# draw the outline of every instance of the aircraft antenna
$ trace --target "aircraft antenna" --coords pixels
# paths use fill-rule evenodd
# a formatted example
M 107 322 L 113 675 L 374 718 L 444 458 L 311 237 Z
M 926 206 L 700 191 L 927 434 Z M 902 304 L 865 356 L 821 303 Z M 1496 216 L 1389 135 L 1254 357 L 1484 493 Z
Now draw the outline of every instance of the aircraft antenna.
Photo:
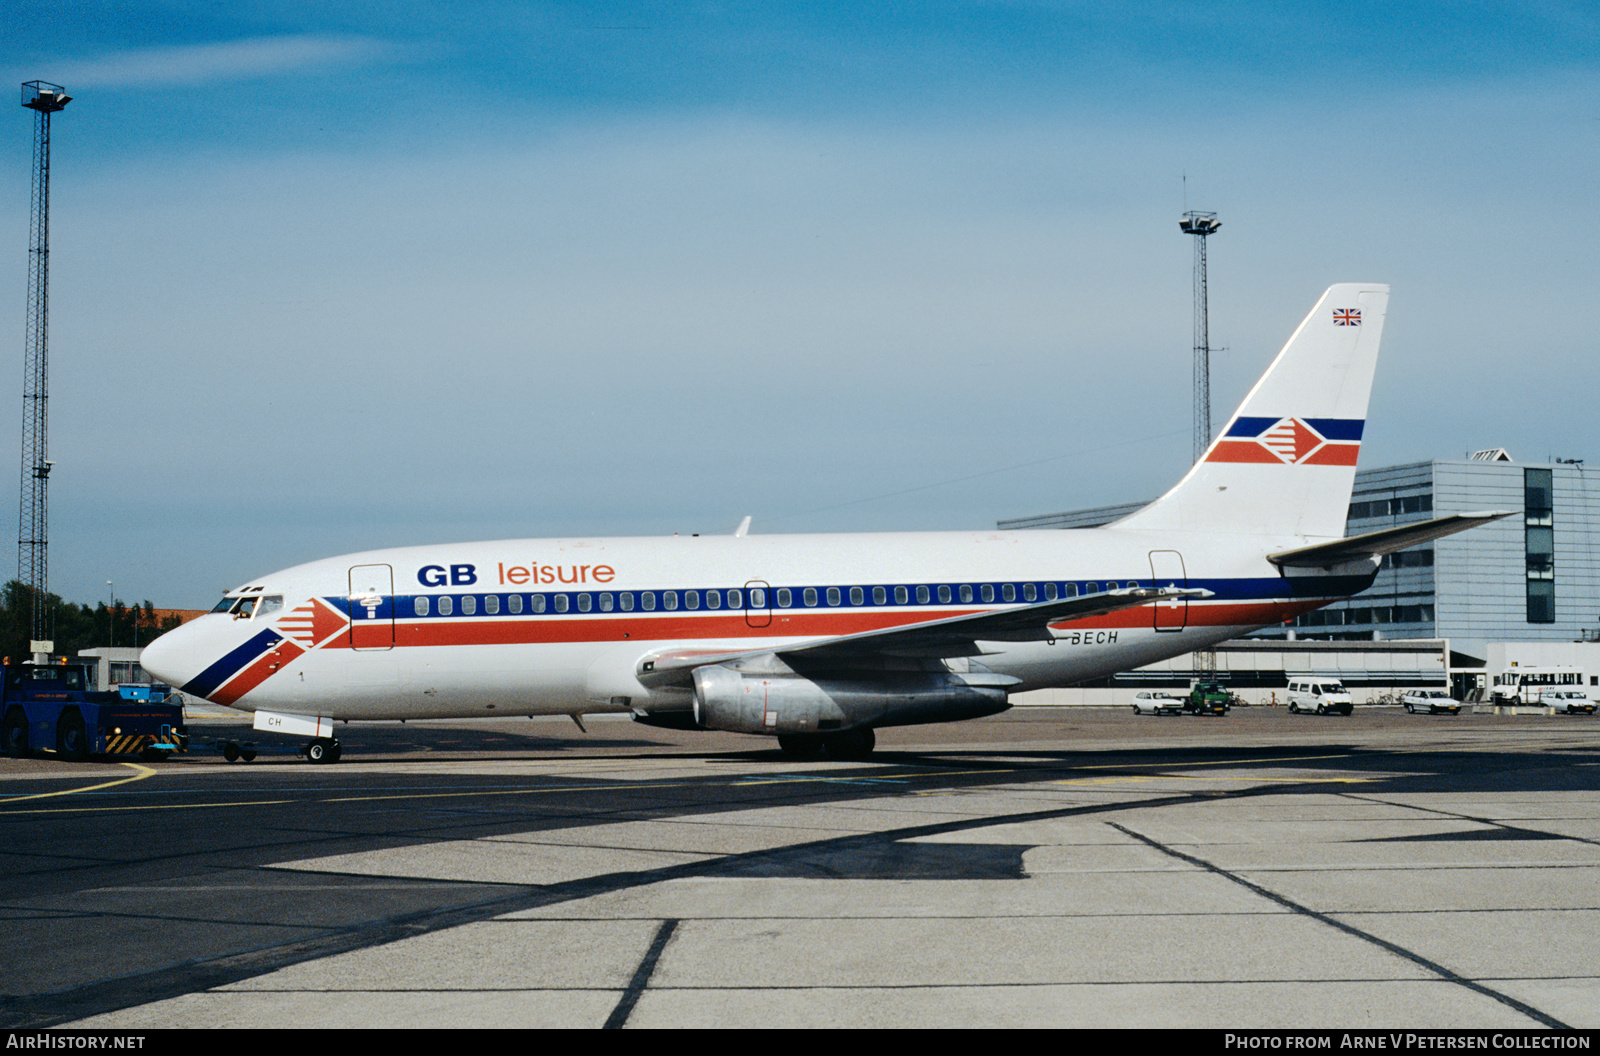
M 1209 345 L 1207 279 L 1207 238 L 1220 227 L 1216 212 L 1187 211 L 1180 221 L 1180 230 L 1195 237 L 1195 249 L 1193 279 L 1194 303 L 1194 407 L 1193 418 L 1195 463 L 1203 457 L 1211 442 L 1209 375 Z
M 48 662 L 53 646 L 48 616 L 47 485 L 52 462 L 48 461 L 48 351 L 49 199 L 51 120 L 71 99 L 61 86 L 38 80 L 22 84 L 22 105 L 35 111 L 27 313 L 26 318 L 23 425 L 21 451 L 21 491 L 19 517 L 18 580 L 30 590 L 32 610 L 31 631 L 34 660 Z

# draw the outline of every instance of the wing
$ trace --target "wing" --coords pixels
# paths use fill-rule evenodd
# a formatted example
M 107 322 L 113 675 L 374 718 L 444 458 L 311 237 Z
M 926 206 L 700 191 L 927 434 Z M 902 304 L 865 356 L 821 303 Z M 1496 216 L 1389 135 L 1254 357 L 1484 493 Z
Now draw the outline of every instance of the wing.
M 1452 515 L 1266 555 L 1268 560 L 1282 567 L 1328 567 L 1365 558 L 1376 557 L 1402 550 L 1509 516 L 1515 511 L 1485 511 Z
M 849 662 L 875 657 L 934 659 L 983 655 L 978 641 L 1052 641 L 1051 624 L 1101 615 L 1152 603 L 1211 596 L 1210 590 L 1172 588 L 1129 588 L 923 622 L 848 635 L 805 641 L 786 646 L 739 651 L 671 649 L 650 654 L 641 660 L 636 673 L 642 683 L 652 686 L 690 683 L 693 668 L 770 654 L 785 658 Z

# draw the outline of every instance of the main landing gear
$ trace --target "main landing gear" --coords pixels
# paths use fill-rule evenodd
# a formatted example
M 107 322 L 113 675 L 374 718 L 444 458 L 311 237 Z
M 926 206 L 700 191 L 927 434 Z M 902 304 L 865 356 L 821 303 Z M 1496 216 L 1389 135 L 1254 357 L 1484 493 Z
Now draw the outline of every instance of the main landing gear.
M 317 738 L 308 743 L 302 750 L 308 761 L 319 764 L 339 762 L 341 753 L 340 742 L 334 738 Z
M 861 760 L 869 757 L 875 748 L 875 735 L 872 729 L 865 727 L 828 734 L 795 734 L 777 735 L 779 748 L 787 758 L 802 759 L 814 757 L 825 748 L 830 757 L 837 760 Z

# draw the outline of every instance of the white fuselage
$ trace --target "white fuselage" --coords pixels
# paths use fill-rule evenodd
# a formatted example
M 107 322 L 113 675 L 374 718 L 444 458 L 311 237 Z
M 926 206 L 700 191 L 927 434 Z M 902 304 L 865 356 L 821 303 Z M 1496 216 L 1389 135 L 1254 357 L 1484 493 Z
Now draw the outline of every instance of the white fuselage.
M 1201 537 L 1111 529 L 1012 532 L 522 540 L 373 551 L 301 565 L 251 582 L 228 597 L 281 599 L 281 604 L 240 605 L 248 615 L 213 612 L 169 633 L 146 649 L 144 667 L 187 692 L 242 709 L 355 720 L 688 709 L 691 695 L 682 687 L 647 686 L 638 678 L 642 661 L 663 651 L 764 649 L 1130 586 L 1199 588 L 1211 592 L 1204 600 L 1171 601 L 1053 625 L 1054 641 L 980 642 L 982 667 L 1022 680 L 1017 690 L 1069 684 L 1156 662 L 1279 621 L 1361 589 L 1370 581 L 1371 567 L 1345 568 L 1340 575 L 1284 574 L 1263 555 L 1297 540 L 1242 536 Z

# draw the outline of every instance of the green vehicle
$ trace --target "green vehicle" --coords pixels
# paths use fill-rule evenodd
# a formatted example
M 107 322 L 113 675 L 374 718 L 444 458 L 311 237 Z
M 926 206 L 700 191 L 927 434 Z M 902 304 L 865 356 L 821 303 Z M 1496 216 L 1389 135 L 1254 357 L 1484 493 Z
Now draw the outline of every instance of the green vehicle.
M 1219 683 L 1212 681 L 1194 682 L 1184 705 L 1184 710 L 1191 714 L 1207 714 L 1224 715 L 1231 709 L 1234 696 Z

